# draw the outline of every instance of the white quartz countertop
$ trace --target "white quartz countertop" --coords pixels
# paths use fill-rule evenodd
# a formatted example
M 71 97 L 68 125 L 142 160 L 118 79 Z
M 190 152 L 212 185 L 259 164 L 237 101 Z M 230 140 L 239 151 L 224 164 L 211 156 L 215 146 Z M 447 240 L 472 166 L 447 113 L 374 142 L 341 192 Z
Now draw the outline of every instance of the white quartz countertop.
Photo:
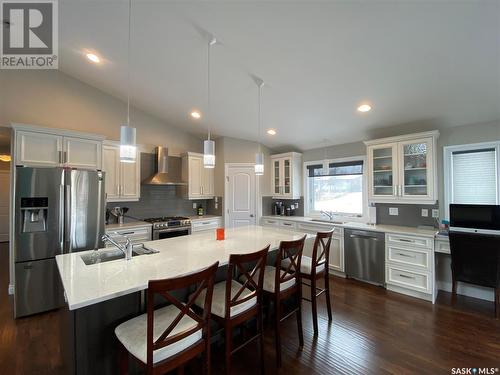
M 192 272 L 208 266 L 217 261 L 222 265 L 227 264 L 230 254 L 250 253 L 261 249 L 270 244 L 272 250 L 277 249 L 281 240 L 295 240 L 301 238 L 305 233 L 283 229 L 255 226 L 250 226 L 226 230 L 224 241 L 216 241 L 212 232 L 202 233 L 154 241 L 146 242 L 145 246 L 160 251 L 155 254 L 137 256 L 128 261 L 123 259 L 86 266 L 80 256 L 91 251 L 57 255 L 56 260 L 65 292 L 69 309 L 73 310 L 131 293 L 147 289 L 148 280 L 169 278 Z
M 327 227 L 336 226 L 351 229 L 368 230 L 387 233 L 403 234 L 416 235 L 434 238 L 438 231 L 437 229 L 413 227 L 388 225 L 374 225 L 355 222 L 335 223 L 331 223 L 316 221 L 309 217 L 295 216 L 276 216 L 272 215 L 270 216 L 262 216 L 266 219 L 270 219 L 292 221 L 304 223 L 308 223 L 320 226 L 323 225 Z
M 113 224 L 107 224 L 105 227 L 106 231 L 115 230 L 125 229 L 135 227 L 148 227 L 152 226 L 152 224 L 144 221 L 139 221 L 135 220 L 137 221 L 129 221 L 122 224 L 117 224 L 119 223 Z
M 206 215 L 200 216 L 195 215 L 191 216 L 188 216 L 188 218 L 192 221 L 200 221 L 210 219 L 217 219 L 222 218 L 222 216 L 214 215 Z

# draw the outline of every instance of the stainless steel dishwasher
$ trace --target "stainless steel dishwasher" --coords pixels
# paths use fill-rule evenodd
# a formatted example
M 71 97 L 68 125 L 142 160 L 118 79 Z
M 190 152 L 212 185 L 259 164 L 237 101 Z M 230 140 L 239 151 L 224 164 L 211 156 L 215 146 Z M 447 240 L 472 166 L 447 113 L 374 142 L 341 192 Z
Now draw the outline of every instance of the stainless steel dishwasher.
M 344 229 L 344 242 L 345 264 L 346 273 L 347 277 L 353 278 L 379 285 L 385 285 L 385 233 L 360 230 Z

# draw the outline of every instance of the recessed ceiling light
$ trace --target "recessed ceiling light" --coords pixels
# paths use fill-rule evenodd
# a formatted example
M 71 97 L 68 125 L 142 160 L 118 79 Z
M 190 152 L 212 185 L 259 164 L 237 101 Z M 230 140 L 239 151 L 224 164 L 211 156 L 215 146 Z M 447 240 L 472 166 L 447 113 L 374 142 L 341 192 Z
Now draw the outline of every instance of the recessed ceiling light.
M 200 119 L 201 117 L 201 113 L 197 111 L 192 111 L 190 115 L 191 115 L 192 118 L 196 119 Z
M 356 109 L 360 112 L 368 112 L 373 108 L 369 105 L 367 104 L 363 104 L 361 105 Z
M 276 135 L 276 133 L 277 133 L 275 129 L 268 129 L 267 132 L 267 134 L 272 135 Z
M 87 59 L 95 63 L 99 63 L 101 61 L 99 57 L 95 54 L 91 53 L 87 53 L 86 55 Z

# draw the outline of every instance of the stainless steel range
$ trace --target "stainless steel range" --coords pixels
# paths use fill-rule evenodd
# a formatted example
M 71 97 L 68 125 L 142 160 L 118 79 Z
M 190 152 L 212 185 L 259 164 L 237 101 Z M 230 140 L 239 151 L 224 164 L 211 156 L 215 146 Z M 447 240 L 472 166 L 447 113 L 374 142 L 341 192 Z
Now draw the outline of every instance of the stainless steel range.
M 181 236 L 191 234 L 191 223 L 190 219 L 186 217 L 175 216 L 173 217 L 161 217 L 144 219 L 144 221 L 148 222 L 153 224 L 153 240 L 156 240 Z

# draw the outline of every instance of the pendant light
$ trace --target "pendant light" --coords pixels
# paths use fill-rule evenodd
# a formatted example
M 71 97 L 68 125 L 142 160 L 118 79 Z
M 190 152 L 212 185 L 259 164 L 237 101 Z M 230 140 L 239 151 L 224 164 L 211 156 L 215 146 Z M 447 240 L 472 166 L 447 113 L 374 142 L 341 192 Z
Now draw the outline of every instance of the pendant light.
M 215 168 L 215 141 L 211 140 L 210 123 L 210 64 L 210 57 L 211 47 L 217 43 L 216 38 L 212 36 L 213 37 L 209 40 L 207 52 L 207 116 L 204 117 L 207 119 L 208 135 L 207 139 L 204 142 L 204 152 L 203 163 L 205 168 Z
M 264 84 L 264 81 L 258 78 L 254 78 L 258 87 L 258 138 L 257 136 L 258 144 L 258 151 L 255 156 L 255 174 L 259 176 L 264 174 L 264 156 L 261 150 L 261 144 L 260 140 L 261 126 L 262 119 L 261 108 L 261 104 L 262 88 Z
M 128 79 L 127 88 L 127 121 L 126 125 L 122 125 L 120 131 L 120 161 L 127 163 L 136 163 L 136 128 L 130 126 L 130 63 L 131 29 L 131 0 L 129 0 L 128 19 L 128 35 L 127 68 L 127 81 Z

